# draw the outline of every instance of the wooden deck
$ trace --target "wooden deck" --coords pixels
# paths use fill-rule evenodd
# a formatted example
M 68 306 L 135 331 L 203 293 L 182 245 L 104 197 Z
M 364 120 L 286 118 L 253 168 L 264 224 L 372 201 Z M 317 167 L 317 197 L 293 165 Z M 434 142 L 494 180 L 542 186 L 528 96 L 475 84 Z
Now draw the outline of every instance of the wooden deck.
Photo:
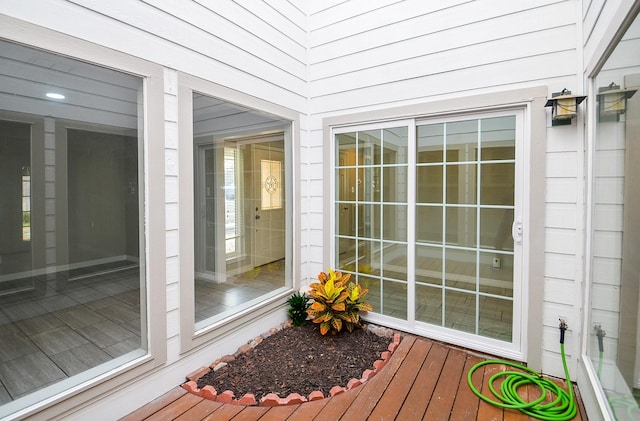
M 467 374 L 471 367 L 483 359 L 467 351 L 421 338 L 406 335 L 386 365 L 377 375 L 363 385 L 333 397 L 301 404 L 275 407 L 243 406 L 219 403 L 207 400 L 187 392 L 179 386 L 122 419 L 123 421 L 154 420 L 171 420 L 190 421 L 195 420 L 274 421 L 278 420 L 297 421 L 320 420 L 430 420 L 508 420 L 521 421 L 534 419 L 514 410 L 497 408 L 482 401 L 472 393 L 467 384 Z M 480 385 L 482 376 L 486 378 L 501 367 L 486 366 L 486 370 L 480 369 L 475 372 L 476 385 Z M 574 420 L 587 420 L 580 396 L 575 393 L 580 409 Z M 534 398 L 535 390 L 527 390 L 530 399 Z M 565 382 L 559 382 L 565 388 Z

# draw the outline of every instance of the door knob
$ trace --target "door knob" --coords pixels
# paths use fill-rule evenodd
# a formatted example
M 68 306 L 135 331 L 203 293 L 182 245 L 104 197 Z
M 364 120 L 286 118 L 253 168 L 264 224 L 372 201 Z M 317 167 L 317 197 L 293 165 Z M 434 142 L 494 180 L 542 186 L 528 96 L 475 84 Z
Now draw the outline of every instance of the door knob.
M 256 220 L 260 219 L 260 215 L 256 215 L 255 218 Z

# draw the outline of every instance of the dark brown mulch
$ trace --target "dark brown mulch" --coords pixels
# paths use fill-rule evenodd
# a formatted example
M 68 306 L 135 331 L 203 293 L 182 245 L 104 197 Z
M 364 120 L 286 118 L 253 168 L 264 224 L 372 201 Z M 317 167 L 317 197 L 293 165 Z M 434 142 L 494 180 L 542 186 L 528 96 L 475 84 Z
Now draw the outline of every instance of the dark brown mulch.
M 311 324 L 304 327 L 290 327 L 264 339 L 260 344 L 246 354 L 241 355 L 226 366 L 202 376 L 197 382 L 199 389 L 211 384 L 218 393 L 231 389 L 238 398 L 249 392 L 259 401 L 267 393 L 277 393 L 282 399 L 292 393 L 297 393 L 306 397 L 313 391 L 320 390 L 327 397 L 331 388 L 337 385 L 345 387 L 351 378 L 361 379 L 364 370 L 373 368 L 373 364 L 387 348 L 393 338 L 381 337 L 360 328 L 352 333 L 342 332 L 336 335 L 329 334 L 322 336 L 317 325 Z

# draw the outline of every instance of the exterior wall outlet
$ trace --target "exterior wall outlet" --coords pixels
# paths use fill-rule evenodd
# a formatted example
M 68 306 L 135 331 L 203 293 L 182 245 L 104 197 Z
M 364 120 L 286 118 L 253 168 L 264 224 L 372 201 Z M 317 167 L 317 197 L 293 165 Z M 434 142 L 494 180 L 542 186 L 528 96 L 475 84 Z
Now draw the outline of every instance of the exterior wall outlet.
M 501 269 L 501 259 L 497 257 L 494 257 L 492 263 L 493 270 L 494 269 Z

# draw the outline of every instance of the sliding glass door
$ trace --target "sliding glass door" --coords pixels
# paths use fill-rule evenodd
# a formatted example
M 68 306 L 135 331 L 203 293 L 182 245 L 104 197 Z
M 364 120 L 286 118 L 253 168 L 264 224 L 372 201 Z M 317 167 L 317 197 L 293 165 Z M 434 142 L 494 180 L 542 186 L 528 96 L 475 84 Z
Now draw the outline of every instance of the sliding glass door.
M 354 274 L 357 281 L 370 290 L 368 297 L 376 312 L 389 323 L 419 331 L 431 331 L 444 337 L 473 338 L 477 342 L 520 351 L 523 326 L 521 314 L 522 309 L 521 224 L 520 220 L 522 176 L 518 168 L 519 143 L 523 142 L 521 112 L 510 112 L 436 120 L 415 120 L 335 130 L 335 264 L 340 269 Z

